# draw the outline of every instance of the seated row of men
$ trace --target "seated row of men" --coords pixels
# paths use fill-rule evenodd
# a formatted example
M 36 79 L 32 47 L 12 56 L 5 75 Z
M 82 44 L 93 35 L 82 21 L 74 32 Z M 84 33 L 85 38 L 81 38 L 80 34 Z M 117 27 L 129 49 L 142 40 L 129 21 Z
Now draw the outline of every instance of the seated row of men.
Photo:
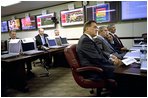
M 105 74 L 98 75 L 100 74 L 90 72 L 86 73 L 85 72 L 85 77 L 91 79 L 95 80 L 99 80 L 100 78 L 107 79 L 114 79 L 114 75 L 113 72 L 116 66 L 118 66 L 123 65 L 122 60 L 122 59 L 124 55 L 128 50 L 128 49 L 124 47 L 122 43 L 115 33 L 116 29 L 114 24 L 107 26 L 109 27 L 104 26 L 100 26 L 98 29 L 97 23 L 95 21 L 91 20 L 92 21 L 87 21 L 84 25 L 83 31 L 83 35 L 80 38 L 78 43 L 76 47 L 76 49 L 80 63 L 81 66 L 95 66 L 103 69 L 104 70 L 103 73 Z

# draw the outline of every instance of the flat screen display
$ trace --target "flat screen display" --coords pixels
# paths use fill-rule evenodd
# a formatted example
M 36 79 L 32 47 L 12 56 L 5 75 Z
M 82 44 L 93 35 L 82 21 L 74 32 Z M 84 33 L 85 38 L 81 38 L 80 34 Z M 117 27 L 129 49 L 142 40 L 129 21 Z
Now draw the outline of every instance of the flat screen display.
M 55 23 L 53 22 L 52 18 L 56 16 L 55 15 L 54 13 L 50 13 L 50 14 L 41 15 L 37 16 L 37 27 L 40 28 L 48 28 L 55 27 Z
M 35 50 L 34 43 L 35 42 L 30 42 L 28 43 L 22 43 L 22 47 L 23 53 L 24 51 Z
M 63 11 L 62 10 L 60 14 L 61 18 L 61 25 L 64 26 L 77 25 L 84 24 L 84 19 L 83 8 L 78 8 L 78 9 Z
M 27 16 L 29 17 L 22 18 L 21 21 L 22 30 L 35 30 L 36 28 L 36 20 L 35 16 Z
M 9 20 L 8 22 L 8 26 L 10 31 L 15 30 L 21 30 L 20 19 L 12 19 L 14 20 Z
M 86 18 L 87 22 L 89 20 L 94 20 L 98 23 L 110 22 L 114 22 L 118 21 L 118 6 L 119 2 L 117 1 L 114 1 L 106 3 L 90 6 L 87 6 L 86 9 Z
M 122 9 L 121 13 L 122 11 L 121 15 L 122 13 L 121 19 L 123 20 L 127 20 L 138 19 L 147 18 L 147 1 L 122 1 L 121 3 Z
M 1 32 L 3 33 L 4 32 L 8 32 L 8 26 L 7 21 L 2 21 L 1 24 Z

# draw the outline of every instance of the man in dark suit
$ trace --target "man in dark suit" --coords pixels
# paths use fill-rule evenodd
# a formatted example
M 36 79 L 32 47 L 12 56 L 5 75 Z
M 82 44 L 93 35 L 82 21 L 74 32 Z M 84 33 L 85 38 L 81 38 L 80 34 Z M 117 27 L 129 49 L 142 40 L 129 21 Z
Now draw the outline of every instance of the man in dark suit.
M 48 37 L 48 35 L 44 33 L 44 29 L 43 28 L 39 28 L 38 32 L 40 33 L 36 36 L 35 35 L 36 43 L 36 44 L 39 50 L 40 48 L 42 51 L 42 46 L 44 46 L 48 47 L 48 45 L 46 41 L 46 37 Z
M 109 26 L 108 24 L 108 28 L 107 26 L 108 30 L 112 36 L 114 41 L 114 48 L 116 49 L 121 53 L 128 51 L 128 49 L 124 47 L 121 41 L 117 35 L 115 34 L 116 30 L 115 24 L 110 24 Z
M 120 59 L 124 58 L 123 57 L 123 55 L 117 53 L 116 51 L 110 44 L 107 40 L 106 37 L 107 39 L 108 30 L 106 26 L 101 26 L 100 28 L 99 26 L 98 36 L 94 37 L 94 40 L 96 44 L 100 47 L 104 55 L 105 54 L 109 59 L 110 55 L 114 55 Z
M 97 35 L 97 31 L 98 31 L 97 25 L 95 21 L 89 21 L 84 24 L 83 33 L 84 33 L 79 40 L 78 44 L 76 48 L 77 53 L 80 61 L 81 66 L 96 66 L 101 67 L 104 71 L 104 72 L 103 76 L 99 75 L 95 73 L 91 73 L 91 72 L 86 73 L 86 78 L 90 78 L 96 80 L 101 79 L 99 78 L 104 78 L 111 79 L 115 77 L 113 75 L 114 65 L 120 65 L 122 64 L 121 60 L 120 60 L 114 56 L 113 56 L 109 59 L 106 58 L 103 54 L 100 48 L 100 47 L 97 46 L 93 39 L 93 37 Z
M 45 48 L 42 46 L 48 47 L 48 45 L 46 41 L 46 37 L 48 37 L 48 35 L 44 33 L 44 29 L 43 28 L 39 28 L 39 30 L 37 31 L 40 33 L 36 36 L 35 37 L 36 41 L 36 45 L 39 50 L 43 50 Z M 44 58 L 39 58 L 41 59 L 39 60 L 44 59 L 46 67 L 50 67 L 50 66 L 52 62 L 52 58 L 50 54 L 47 56 L 42 57 Z

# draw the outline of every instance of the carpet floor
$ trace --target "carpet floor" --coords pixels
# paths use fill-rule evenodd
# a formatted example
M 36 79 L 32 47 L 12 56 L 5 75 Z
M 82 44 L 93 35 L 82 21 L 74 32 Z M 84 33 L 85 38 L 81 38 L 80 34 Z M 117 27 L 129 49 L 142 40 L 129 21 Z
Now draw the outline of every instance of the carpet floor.
M 96 95 L 94 94 L 90 94 L 90 92 L 88 92 L 92 89 L 88 89 L 82 88 L 81 87 L 77 85 L 72 76 L 71 69 L 69 68 L 60 67 L 52 68 L 49 69 L 50 74 L 49 77 L 42 77 L 39 75 L 45 71 L 41 66 L 36 66 L 34 67 L 33 67 L 32 71 L 35 75 L 35 77 L 27 81 L 28 86 L 29 88 L 29 92 L 24 93 L 14 89 L 8 89 L 7 92 L 7 96 L 10 97 L 85 97 L 89 96 L 92 97 Z

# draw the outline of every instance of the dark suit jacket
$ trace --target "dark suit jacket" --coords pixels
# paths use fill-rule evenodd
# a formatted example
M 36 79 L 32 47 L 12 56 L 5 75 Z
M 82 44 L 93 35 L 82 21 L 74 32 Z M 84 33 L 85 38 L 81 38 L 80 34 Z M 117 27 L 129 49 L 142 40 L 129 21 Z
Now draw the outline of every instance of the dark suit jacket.
M 36 46 L 40 49 L 43 44 L 41 38 L 39 34 L 36 36 L 35 35 L 36 41 Z M 48 47 L 47 41 L 46 43 L 46 37 L 48 37 L 47 33 L 46 35 L 45 33 L 44 36 L 45 42 L 46 44 L 43 45 Z
M 78 44 L 76 48 L 76 49 L 78 56 L 78 57 L 80 61 L 81 66 L 96 66 L 101 67 L 104 71 L 104 75 L 109 78 L 112 78 L 113 76 L 113 70 L 114 70 L 113 66 L 111 62 L 105 58 L 101 51 L 97 46 L 94 41 L 91 40 L 87 35 L 83 34 L 79 40 Z M 87 73 L 88 78 L 89 76 L 94 78 L 97 79 L 101 77 L 97 74 L 93 73 Z
M 98 47 L 100 47 L 102 51 L 104 54 L 105 55 L 109 58 L 111 53 L 112 54 L 113 54 L 119 58 L 122 59 L 123 57 L 115 51 L 115 50 L 110 44 L 107 40 L 99 36 L 98 36 L 94 38 L 94 40 Z
M 121 41 L 116 34 L 114 37 L 111 33 L 112 38 L 113 36 L 114 44 L 114 48 L 118 50 L 119 51 L 121 51 L 121 47 L 122 49 L 124 47 Z M 116 36 L 116 37 L 115 38 L 115 36 Z

